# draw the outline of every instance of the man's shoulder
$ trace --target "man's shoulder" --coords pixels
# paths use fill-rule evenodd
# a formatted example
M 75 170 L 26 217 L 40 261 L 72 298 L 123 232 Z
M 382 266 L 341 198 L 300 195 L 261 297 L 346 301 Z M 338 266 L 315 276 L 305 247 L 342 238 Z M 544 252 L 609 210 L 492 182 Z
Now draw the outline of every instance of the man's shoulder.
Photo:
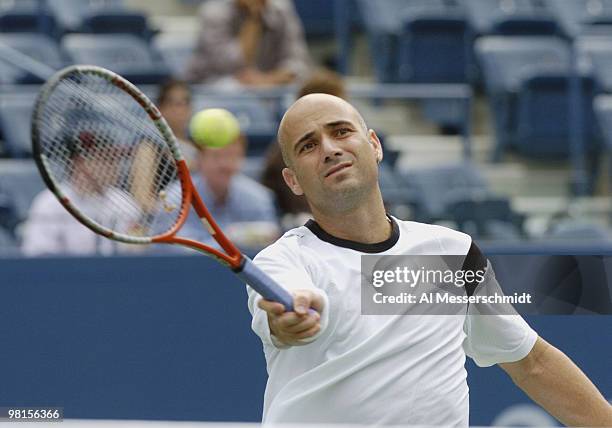
M 402 236 L 414 243 L 421 242 L 425 243 L 434 241 L 448 254 L 465 254 L 469 249 L 472 243 L 472 239 L 470 235 L 444 226 L 432 224 L 410 221 L 396 220 L 402 233 Z
M 271 257 L 290 256 L 300 254 L 308 244 L 309 230 L 304 226 L 299 226 L 301 227 L 294 228 L 286 232 L 277 240 L 258 253 L 257 258 L 262 257 Z

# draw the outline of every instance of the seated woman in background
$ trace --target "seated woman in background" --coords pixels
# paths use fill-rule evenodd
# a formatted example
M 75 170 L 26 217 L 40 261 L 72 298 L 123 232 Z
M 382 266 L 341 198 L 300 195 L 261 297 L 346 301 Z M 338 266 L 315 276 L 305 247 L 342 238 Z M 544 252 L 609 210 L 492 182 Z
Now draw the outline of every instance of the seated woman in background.
M 197 148 L 194 143 L 190 140 L 188 133 L 189 122 L 193 113 L 191 95 L 191 88 L 185 81 L 171 79 L 160 85 L 157 100 L 157 105 L 162 115 L 166 120 L 179 142 L 180 149 L 188 164 L 191 170 L 194 167 L 197 154 Z

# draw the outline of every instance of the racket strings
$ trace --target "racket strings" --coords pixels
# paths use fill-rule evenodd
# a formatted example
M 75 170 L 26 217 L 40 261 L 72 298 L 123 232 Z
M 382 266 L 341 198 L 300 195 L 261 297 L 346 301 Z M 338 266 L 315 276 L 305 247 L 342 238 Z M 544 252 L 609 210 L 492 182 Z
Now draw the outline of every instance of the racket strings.
M 107 229 L 120 234 L 140 237 L 161 235 L 168 231 L 178 222 L 181 212 L 182 192 L 178 177 L 176 163 L 166 140 L 145 111 L 131 96 L 102 77 L 81 73 L 60 81 L 37 114 L 39 133 L 39 146 L 44 157 L 48 174 L 57 187 L 82 214 Z

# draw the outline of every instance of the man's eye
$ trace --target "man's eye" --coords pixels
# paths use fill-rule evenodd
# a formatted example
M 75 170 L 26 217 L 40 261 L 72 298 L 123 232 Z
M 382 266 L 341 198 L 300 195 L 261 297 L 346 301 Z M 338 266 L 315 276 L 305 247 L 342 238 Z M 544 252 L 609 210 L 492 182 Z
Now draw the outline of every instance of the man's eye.
M 348 128 L 341 128 L 336 130 L 336 135 L 341 136 L 343 136 L 349 133 L 350 133 L 351 130 Z
M 307 142 L 302 145 L 299 151 L 299 153 L 301 153 L 305 151 L 307 151 L 313 148 L 314 147 L 314 143 L 310 142 Z

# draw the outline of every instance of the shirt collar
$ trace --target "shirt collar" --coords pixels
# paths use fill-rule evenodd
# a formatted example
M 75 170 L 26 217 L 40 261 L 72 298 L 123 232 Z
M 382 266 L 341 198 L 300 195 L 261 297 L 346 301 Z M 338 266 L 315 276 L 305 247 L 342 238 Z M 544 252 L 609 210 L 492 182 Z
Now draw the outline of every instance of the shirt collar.
M 396 244 L 400 236 L 399 226 L 394 218 L 388 215 L 387 217 L 391 223 L 392 227 L 391 235 L 386 240 L 376 243 L 370 244 L 339 238 L 334 236 L 323 230 L 317 222 L 313 220 L 309 220 L 305 225 L 311 232 L 321 240 L 337 246 L 347 248 L 366 253 L 380 253 L 388 250 Z

